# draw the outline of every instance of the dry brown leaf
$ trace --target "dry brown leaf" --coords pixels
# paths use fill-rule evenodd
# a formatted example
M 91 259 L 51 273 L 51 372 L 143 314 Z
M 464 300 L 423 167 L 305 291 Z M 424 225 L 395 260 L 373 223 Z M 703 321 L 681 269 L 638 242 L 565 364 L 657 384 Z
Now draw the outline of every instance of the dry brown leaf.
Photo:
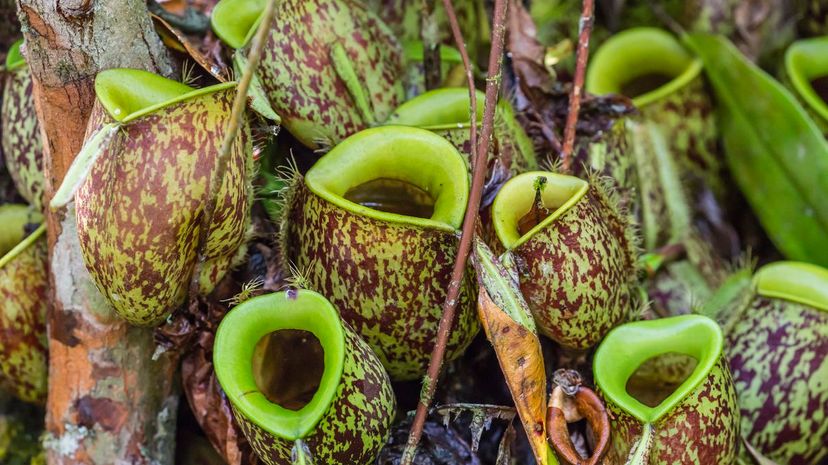
M 566 395 L 562 386 L 556 386 L 550 397 L 547 424 L 549 440 L 562 462 L 569 465 L 596 465 L 601 462 L 609 447 L 610 431 L 609 417 L 602 401 L 590 388 L 579 386 L 574 396 Z M 577 451 L 572 442 L 567 424 L 585 418 L 594 437 L 595 447 L 590 457 L 585 457 Z
M 478 315 L 486 335 L 493 346 L 516 408 L 538 463 L 546 465 L 550 451 L 546 438 L 546 377 L 540 341 L 526 304 L 517 287 L 516 283 L 484 243 L 478 239 L 475 246 L 475 261 L 480 287 L 478 302 Z M 501 305 L 515 307 L 503 309 L 495 301 Z
M 164 43 L 167 47 L 180 53 L 184 53 L 211 75 L 220 82 L 228 82 L 230 73 L 226 64 L 219 60 L 219 54 L 213 53 L 206 54 L 201 51 L 197 45 L 192 43 L 191 39 L 185 34 L 157 15 L 152 14 L 151 16 L 156 26 L 156 30 Z M 202 39 L 202 47 L 208 50 L 212 48 L 213 41 L 211 33 Z

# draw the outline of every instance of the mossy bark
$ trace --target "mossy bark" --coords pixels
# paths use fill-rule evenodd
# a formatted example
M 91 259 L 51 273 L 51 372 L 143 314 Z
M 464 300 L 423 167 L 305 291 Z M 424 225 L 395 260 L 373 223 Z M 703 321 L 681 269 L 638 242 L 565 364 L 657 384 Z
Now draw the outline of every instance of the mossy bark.
M 153 361 L 155 349 L 152 330 L 132 327 L 118 318 L 94 285 L 82 261 L 72 206 L 67 210 L 50 214 L 47 222 L 54 294 L 49 317 L 50 382 L 47 409 L 45 448 L 49 464 L 169 464 L 173 463 L 174 429 L 178 398 L 174 388 L 175 359 L 165 355 Z M 162 43 L 155 34 L 144 1 L 135 0 L 20 0 L 19 16 L 27 43 L 27 61 L 32 72 L 37 113 L 45 143 L 44 164 L 47 200 L 54 193 L 82 145 L 87 121 L 94 101 L 94 77 L 100 70 L 117 67 L 146 69 L 171 76 L 173 69 Z

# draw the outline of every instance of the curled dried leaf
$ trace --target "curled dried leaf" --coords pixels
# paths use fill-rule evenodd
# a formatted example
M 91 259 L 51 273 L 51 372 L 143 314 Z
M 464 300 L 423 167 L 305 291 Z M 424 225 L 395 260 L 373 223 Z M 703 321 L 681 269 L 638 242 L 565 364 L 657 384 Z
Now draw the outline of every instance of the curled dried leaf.
M 567 465 L 596 465 L 600 462 L 608 450 L 610 435 L 610 428 L 609 419 L 605 406 L 598 396 L 589 388 L 582 386 L 578 387 L 574 396 L 567 395 L 562 386 L 556 386 L 550 397 L 547 421 L 547 430 L 549 440 L 558 455 Z M 591 457 L 585 457 L 575 449 L 571 440 L 567 424 L 580 420 L 585 418 L 594 437 L 595 443 Z
M 526 303 L 519 291 L 516 282 L 483 242 L 478 239 L 475 245 L 475 264 L 480 285 L 478 304 L 478 315 L 487 337 L 493 346 L 520 418 L 538 463 L 544 465 L 550 463 L 548 446 L 545 433 L 546 389 L 546 377 L 540 341 Z
M 156 26 L 156 30 L 165 45 L 171 49 L 186 55 L 199 65 L 219 82 L 229 82 L 230 70 L 227 65 L 219 60 L 218 54 L 205 54 L 199 49 L 199 45 L 194 43 L 189 37 L 180 30 L 158 15 L 152 14 L 151 16 Z M 209 45 L 206 39 L 201 46 L 206 47 Z

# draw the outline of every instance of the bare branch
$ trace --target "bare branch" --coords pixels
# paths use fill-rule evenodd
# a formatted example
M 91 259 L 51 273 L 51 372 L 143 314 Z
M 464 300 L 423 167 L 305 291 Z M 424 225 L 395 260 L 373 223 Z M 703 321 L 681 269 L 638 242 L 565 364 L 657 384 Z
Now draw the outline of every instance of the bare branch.
M 476 148 L 477 152 L 473 166 L 472 186 L 463 224 L 461 239 L 446 298 L 443 308 L 443 315 L 440 321 L 437 340 L 433 349 L 426 379 L 409 436 L 407 445 L 402 457 L 401 465 L 411 465 L 414 459 L 428 412 L 442 368 L 450 332 L 454 321 L 457 302 L 475 230 L 486 172 L 486 161 L 492 134 L 502 74 L 501 69 L 506 27 L 507 0 L 495 0 L 492 39 L 492 47 L 489 59 L 485 105 L 481 138 Z

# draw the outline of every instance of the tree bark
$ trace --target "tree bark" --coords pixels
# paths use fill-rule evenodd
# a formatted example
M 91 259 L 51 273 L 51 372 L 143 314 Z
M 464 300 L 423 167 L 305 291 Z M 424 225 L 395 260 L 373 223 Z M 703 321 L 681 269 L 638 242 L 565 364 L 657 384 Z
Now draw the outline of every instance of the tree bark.
M 177 359 L 169 354 L 153 359 L 155 348 L 152 329 L 132 327 L 119 319 L 95 286 L 85 267 L 80 250 L 72 205 L 67 210 L 47 214 L 53 300 L 48 319 L 50 359 L 45 448 L 49 465 L 79 464 L 100 465 L 164 465 L 173 463 L 175 425 L 178 399 L 174 378 Z M 100 70 L 119 67 L 144 69 L 170 76 L 173 71 L 170 59 L 154 30 L 143 0 L 18 0 L 18 13 L 26 41 L 25 55 L 33 76 L 36 106 L 45 148 L 46 198 L 50 199 L 82 145 L 88 119 L 94 99 L 94 78 Z

